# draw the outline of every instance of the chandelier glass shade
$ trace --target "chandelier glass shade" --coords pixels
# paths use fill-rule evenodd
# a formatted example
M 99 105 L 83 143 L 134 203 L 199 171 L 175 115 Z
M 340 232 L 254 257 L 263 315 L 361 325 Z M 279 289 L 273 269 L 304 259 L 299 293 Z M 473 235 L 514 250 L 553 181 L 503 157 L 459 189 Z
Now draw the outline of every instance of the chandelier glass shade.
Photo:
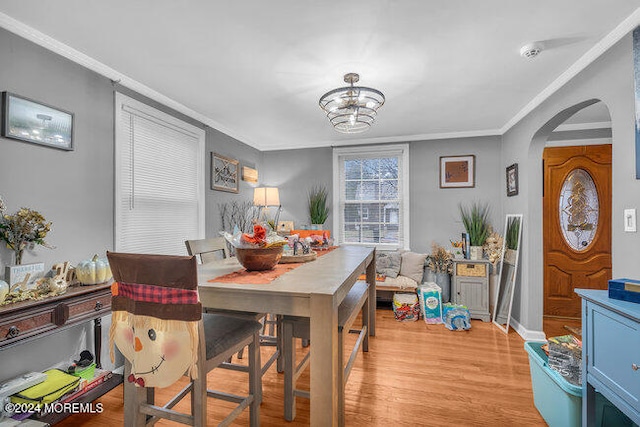
M 359 75 L 355 73 L 349 73 L 344 76 L 344 81 L 350 84 L 350 86 L 340 88 L 332 90 L 326 93 L 320 98 L 319 105 L 325 112 L 329 120 L 336 130 L 343 133 L 360 133 L 369 129 L 376 119 L 377 110 L 386 102 L 383 93 L 375 89 L 366 87 L 354 86 L 359 80 Z

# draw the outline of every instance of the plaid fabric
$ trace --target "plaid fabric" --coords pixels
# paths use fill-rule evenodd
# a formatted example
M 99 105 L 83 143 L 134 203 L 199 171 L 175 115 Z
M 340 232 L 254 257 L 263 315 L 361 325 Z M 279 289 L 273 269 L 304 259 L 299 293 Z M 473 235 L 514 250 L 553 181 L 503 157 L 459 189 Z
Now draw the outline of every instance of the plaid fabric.
M 198 294 L 197 290 L 192 290 L 141 284 L 134 284 L 117 282 L 117 290 L 111 292 L 115 295 L 127 298 L 136 301 L 163 304 L 194 304 L 198 303 Z

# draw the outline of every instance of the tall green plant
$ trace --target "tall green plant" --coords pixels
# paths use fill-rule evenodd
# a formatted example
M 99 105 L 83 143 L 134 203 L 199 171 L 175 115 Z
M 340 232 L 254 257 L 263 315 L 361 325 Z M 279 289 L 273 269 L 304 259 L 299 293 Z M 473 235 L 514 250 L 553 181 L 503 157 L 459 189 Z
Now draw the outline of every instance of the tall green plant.
M 516 217 L 509 217 L 507 224 L 507 228 L 505 237 L 506 241 L 506 245 L 507 249 L 518 250 L 518 240 L 520 228 L 520 219 Z
M 489 207 L 487 203 L 483 204 L 475 202 L 469 207 L 459 206 L 461 218 L 466 231 L 469 235 L 471 246 L 483 246 L 490 233 L 489 212 Z
M 329 212 L 329 208 L 327 205 L 327 200 L 328 196 L 327 189 L 323 186 L 314 186 L 308 194 L 309 213 L 312 224 L 323 224 L 326 222 Z

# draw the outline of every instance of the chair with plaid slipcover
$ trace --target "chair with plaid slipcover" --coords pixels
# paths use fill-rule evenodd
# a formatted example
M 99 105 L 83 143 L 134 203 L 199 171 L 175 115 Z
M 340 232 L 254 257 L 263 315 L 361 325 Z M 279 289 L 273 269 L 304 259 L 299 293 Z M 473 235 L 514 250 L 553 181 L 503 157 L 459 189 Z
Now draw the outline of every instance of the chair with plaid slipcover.
M 195 257 L 135 254 L 108 252 L 107 254 L 115 282 L 112 288 L 112 322 L 110 333 L 112 360 L 115 344 L 125 357 L 125 426 L 152 425 L 161 418 L 185 424 L 199 426 L 211 425 L 207 420 L 207 396 L 236 403 L 237 407 L 221 423 L 227 425 L 249 406 L 251 427 L 259 425 L 259 408 L 262 398 L 262 387 L 260 369 L 259 332 L 261 327 L 260 322 L 216 314 L 203 313 L 197 290 L 197 263 Z M 207 373 L 220 365 L 245 346 L 249 346 L 249 394 L 241 396 L 207 390 Z M 154 388 L 171 386 L 184 375 L 190 376 L 190 382 L 163 406 L 155 405 Z M 173 408 L 190 393 L 191 413 L 178 412 Z

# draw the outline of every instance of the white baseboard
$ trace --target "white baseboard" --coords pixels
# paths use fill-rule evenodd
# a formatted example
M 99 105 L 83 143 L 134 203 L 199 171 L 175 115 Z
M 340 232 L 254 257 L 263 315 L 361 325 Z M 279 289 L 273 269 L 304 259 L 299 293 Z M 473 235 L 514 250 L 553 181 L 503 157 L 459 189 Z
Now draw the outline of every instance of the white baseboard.
M 511 318 L 510 321 L 510 326 L 526 341 L 536 341 L 540 342 L 542 341 L 546 341 L 546 334 L 542 331 L 529 330 L 524 327 L 520 324 L 515 319 Z

